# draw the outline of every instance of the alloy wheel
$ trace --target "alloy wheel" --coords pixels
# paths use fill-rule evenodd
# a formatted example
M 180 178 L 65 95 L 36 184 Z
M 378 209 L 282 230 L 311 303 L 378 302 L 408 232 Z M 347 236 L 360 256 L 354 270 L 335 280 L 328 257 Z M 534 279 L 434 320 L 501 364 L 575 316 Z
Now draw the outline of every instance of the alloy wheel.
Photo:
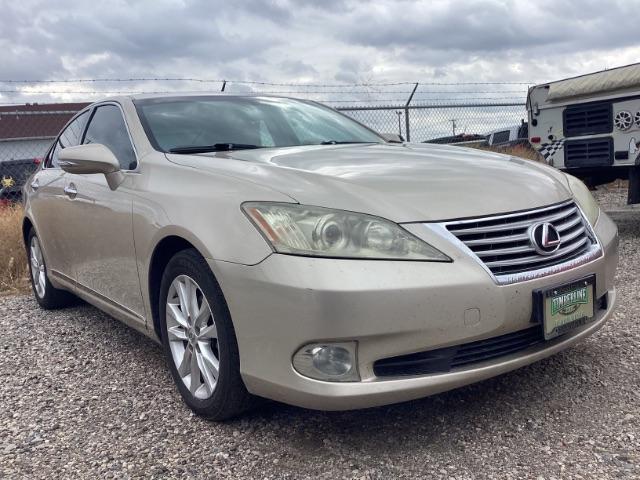
M 190 276 L 180 275 L 173 280 L 168 291 L 166 305 L 166 330 L 172 357 L 178 373 L 184 384 L 193 396 L 202 400 L 209 398 L 215 390 L 219 374 L 219 355 L 216 324 L 210 306 L 200 287 Z
M 34 287 L 39 298 L 43 298 L 45 296 L 46 288 L 46 268 L 42 252 L 38 238 L 34 235 L 31 240 L 30 249 L 30 253 L 31 273 Z

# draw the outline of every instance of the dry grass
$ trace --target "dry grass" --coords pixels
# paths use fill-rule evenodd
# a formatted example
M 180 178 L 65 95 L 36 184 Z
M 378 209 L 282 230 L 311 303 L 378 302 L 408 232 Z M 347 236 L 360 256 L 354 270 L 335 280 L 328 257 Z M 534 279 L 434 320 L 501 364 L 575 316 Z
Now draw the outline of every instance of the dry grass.
M 527 159 L 537 161 L 542 161 L 542 158 L 538 152 L 531 147 L 527 145 L 513 145 L 515 146 L 501 147 L 490 147 L 486 146 L 476 147 L 482 150 L 487 150 L 495 152 Z
M 26 290 L 28 285 L 28 269 L 25 249 L 23 244 L 21 223 L 22 225 L 22 210 L 20 207 L 8 206 L 0 206 L 0 294 L 7 293 L 18 293 Z

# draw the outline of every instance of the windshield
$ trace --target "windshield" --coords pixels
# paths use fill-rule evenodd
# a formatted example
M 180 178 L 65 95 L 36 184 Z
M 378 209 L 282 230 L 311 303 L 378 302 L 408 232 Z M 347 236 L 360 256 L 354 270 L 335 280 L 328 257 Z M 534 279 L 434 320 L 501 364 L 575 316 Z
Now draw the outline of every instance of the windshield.
M 182 97 L 135 100 L 137 110 L 149 139 L 156 149 L 166 152 L 172 151 L 183 153 L 234 149 L 234 144 L 241 148 L 257 148 L 346 143 L 381 143 L 385 140 L 370 130 L 347 117 L 328 108 L 312 102 L 282 98 L 262 97 L 236 97 L 212 96 L 208 97 Z

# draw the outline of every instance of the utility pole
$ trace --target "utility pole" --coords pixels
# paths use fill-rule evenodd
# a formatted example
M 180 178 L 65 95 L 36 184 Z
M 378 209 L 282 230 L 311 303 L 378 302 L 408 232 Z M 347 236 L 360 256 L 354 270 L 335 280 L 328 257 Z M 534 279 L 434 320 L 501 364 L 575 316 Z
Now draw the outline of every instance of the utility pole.
M 457 135 L 456 134 L 456 119 L 450 119 L 450 120 L 452 123 L 453 136 Z

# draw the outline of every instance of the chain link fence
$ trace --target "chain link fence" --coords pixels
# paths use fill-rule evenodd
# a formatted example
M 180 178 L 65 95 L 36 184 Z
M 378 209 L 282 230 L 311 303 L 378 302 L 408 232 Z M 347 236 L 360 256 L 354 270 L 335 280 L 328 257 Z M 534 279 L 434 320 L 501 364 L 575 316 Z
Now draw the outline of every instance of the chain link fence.
M 403 106 L 349 107 L 338 107 L 339 110 L 375 130 L 382 133 L 397 133 L 407 140 L 414 142 L 437 141 L 441 139 L 463 134 L 470 136 L 484 136 L 492 131 L 518 125 L 528 117 L 524 104 L 504 104 L 421 105 Z
M 18 202 L 22 199 L 22 188 L 39 165 L 55 137 L 65 124 L 84 104 L 26 104 L 22 105 L 0 106 L 0 206 Z
M 141 93 L 178 93 L 192 90 L 190 82 L 210 83 L 202 93 L 221 91 L 228 93 L 276 95 L 314 100 L 327 104 L 380 133 L 400 134 L 405 140 L 415 142 L 434 141 L 447 144 L 455 135 L 482 139 L 491 131 L 517 126 L 527 117 L 525 106 L 527 86 L 521 83 L 464 83 L 460 84 L 412 83 L 311 85 L 195 79 L 127 79 L 143 83 L 141 89 L 107 90 L 110 81 L 122 86 L 124 79 L 110 80 L 87 80 L 89 85 L 105 82 L 105 87 L 93 90 L 77 90 L 77 86 L 62 84 L 65 88 L 47 83 L 35 94 L 33 85 L 29 86 L 29 98 L 40 101 L 58 94 L 73 94 L 75 98 L 86 98 L 88 103 L 110 95 Z M 57 134 L 74 113 L 84 107 L 87 103 L 23 103 L 12 101 L 4 106 L 0 102 L 0 205 L 20 201 L 22 188 L 45 154 Z M 14 90 L 2 90 L 0 101 L 19 100 L 23 87 L 10 87 Z M 158 84 L 171 84 L 171 90 L 160 90 Z

